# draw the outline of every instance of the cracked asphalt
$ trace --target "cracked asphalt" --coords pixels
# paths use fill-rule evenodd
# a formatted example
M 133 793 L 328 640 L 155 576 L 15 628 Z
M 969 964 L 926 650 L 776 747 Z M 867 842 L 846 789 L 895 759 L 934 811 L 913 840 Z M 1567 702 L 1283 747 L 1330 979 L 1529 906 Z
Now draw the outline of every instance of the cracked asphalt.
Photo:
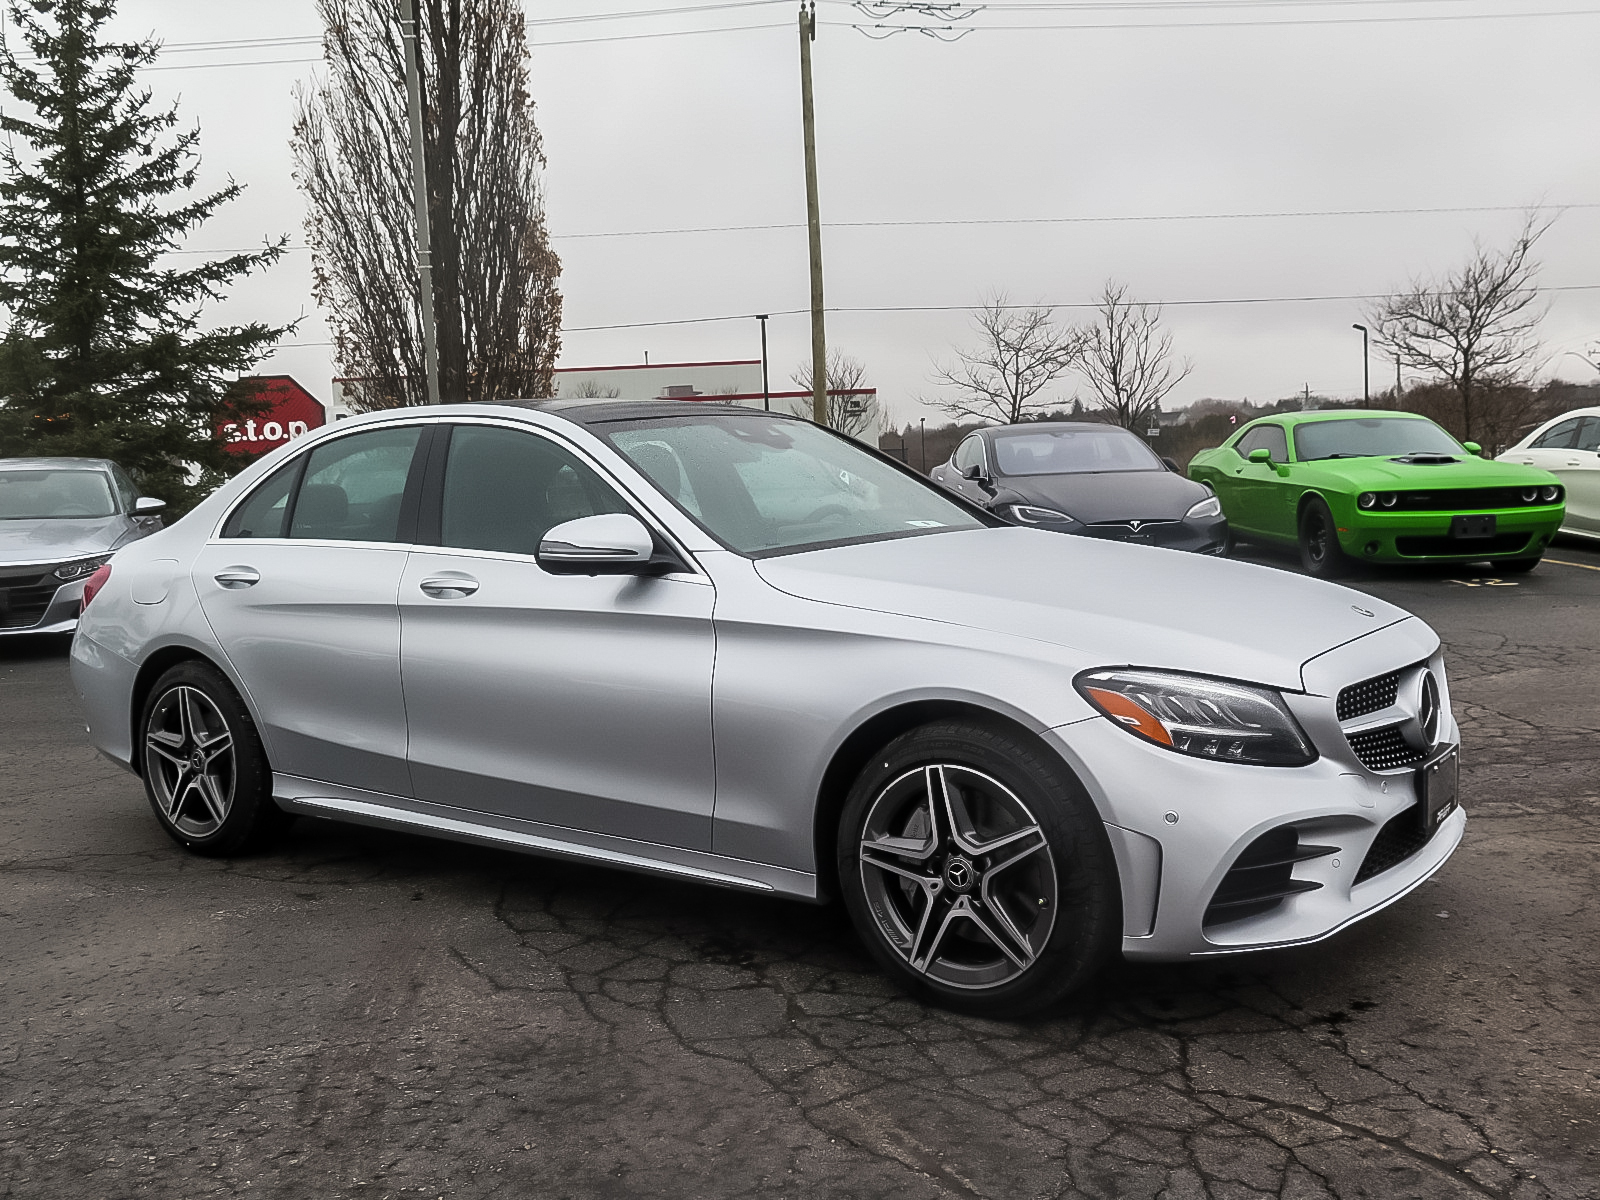
M 1042 1018 L 1011 1024 L 955 1016 L 903 998 L 874 969 L 838 912 L 303 818 L 277 853 L 226 863 L 186 857 L 159 832 L 138 784 L 87 748 L 69 688 L 64 643 L 0 642 L 0 1195 L 23 1197 L 627 1197 L 640 1196 L 1345 1198 L 1600 1197 L 1600 1064 L 1597 1060 L 1596 853 L 1600 821 L 1600 552 L 1561 543 L 1534 575 L 1495 582 L 1485 571 L 1390 572 L 1355 583 L 1426 617 L 1444 637 L 1465 744 L 1463 793 L 1471 818 L 1464 846 L 1433 882 L 1323 946 L 1191 966 L 1117 966 L 1091 991 Z

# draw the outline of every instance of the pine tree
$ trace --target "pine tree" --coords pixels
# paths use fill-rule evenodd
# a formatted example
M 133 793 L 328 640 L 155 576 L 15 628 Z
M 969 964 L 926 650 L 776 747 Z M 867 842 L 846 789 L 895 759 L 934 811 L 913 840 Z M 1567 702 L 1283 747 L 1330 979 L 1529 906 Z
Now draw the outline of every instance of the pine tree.
M 0 455 L 82 455 L 113 458 L 134 473 L 144 491 L 185 508 L 241 462 L 226 454 L 215 428 L 219 413 L 240 410 L 225 394 L 291 327 L 260 324 L 204 329 L 201 318 L 207 303 L 221 298 L 228 283 L 281 257 L 285 239 L 185 269 L 162 267 L 162 257 L 243 189 L 236 183 L 196 198 L 198 129 L 179 131 L 177 109 L 152 110 L 150 90 L 137 86 L 136 73 L 158 56 L 158 42 L 120 43 L 99 40 L 103 24 L 114 14 L 115 0 L 10 0 L 10 21 L 34 61 L 25 65 L 9 42 L 0 43 L 0 81 L 29 114 L 8 105 L 0 121 L 0 303 L 6 326 L 0 345 Z

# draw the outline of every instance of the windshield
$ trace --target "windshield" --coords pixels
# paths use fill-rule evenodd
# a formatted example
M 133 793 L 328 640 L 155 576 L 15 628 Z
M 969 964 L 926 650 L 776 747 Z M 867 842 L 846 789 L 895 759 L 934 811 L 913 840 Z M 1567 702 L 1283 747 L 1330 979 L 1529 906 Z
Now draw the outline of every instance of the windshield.
M 116 515 L 117 509 L 108 477 L 100 471 L 81 469 L 29 469 L 25 470 L 0 470 L 0 519 L 53 519 L 102 518 Z
M 605 427 L 610 442 L 714 537 L 738 552 L 754 556 L 838 543 L 982 527 L 985 523 L 935 488 L 868 454 L 841 437 L 799 421 L 756 414 L 637 420 Z
M 1426 418 L 1397 416 L 1318 421 L 1295 425 L 1294 432 L 1297 459 L 1303 462 L 1321 459 L 1376 456 L 1399 456 L 1418 454 L 1460 456 L 1466 451 L 1444 430 Z
M 1136 436 L 1120 428 L 1107 427 L 1100 429 L 1063 429 L 997 434 L 993 437 L 997 470 L 1001 475 L 1054 475 L 1074 473 L 1128 471 L 1160 471 L 1165 469 L 1158 457 Z

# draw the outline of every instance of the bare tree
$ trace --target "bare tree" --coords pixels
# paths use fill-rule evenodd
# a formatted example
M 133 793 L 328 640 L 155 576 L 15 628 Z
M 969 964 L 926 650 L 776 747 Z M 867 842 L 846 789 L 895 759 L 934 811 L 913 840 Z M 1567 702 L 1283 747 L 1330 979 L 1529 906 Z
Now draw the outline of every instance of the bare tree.
M 516 0 L 418 0 L 425 148 L 441 393 L 446 401 L 549 396 L 560 334 L 559 259 L 549 247 L 540 181 L 544 158 L 528 88 L 524 15 Z M 422 402 L 424 387 L 403 51 L 397 0 L 316 0 L 325 28 L 326 83 L 299 92 L 292 144 L 297 180 L 308 201 L 307 234 L 312 248 L 315 295 L 329 313 L 341 373 L 369 380 L 363 406 L 377 408 Z
M 836 394 L 864 387 L 865 367 L 861 361 L 834 348 L 828 355 L 826 380 L 828 427 L 853 437 L 863 433 L 874 416 L 871 407 L 861 402 L 865 398 Z M 813 388 L 811 362 L 804 362 L 790 376 L 796 386 L 810 393 Z
M 1171 333 L 1160 329 L 1161 305 L 1128 300 L 1127 285 L 1108 279 L 1099 302 L 1097 323 L 1093 328 L 1079 369 L 1093 393 L 1093 402 L 1107 420 L 1130 430 L 1140 429 L 1159 408 L 1161 401 L 1194 369 L 1191 360 L 1173 360 Z
M 619 398 L 621 394 L 620 389 L 613 385 L 603 385 L 593 380 L 583 380 L 564 392 L 564 396 L 568 398 L 587 399 L 604 399 Z
M 1002 293 L 992 293 L 973 314 L 973 322 L 981 338 L 972 350 L 957 350 L 957 362 L 951 367 L 936 365 L 932 378 L 938 385 L 955 390 L 955 395 L 931 402 L 953 416 L 1012 424 L 1042 412 L 1055 402 L 1042 393 L 1057 379 L 1080 361 L 1089 333 L 1072 326 L 1057 326 L 1049 309 L 1011 307 Z
M 1461 268 L 1439 276 L 1413 278 L 1405 288 L 1373 304 L 1367 316 L 1380 344 L 1407 366 L 1451 386 L 1459 405 L 1459 421 L 1448 422 L 1464 440 L 1480 434 L 1480 402 L 1485 393 L 1529 384 L 1541 359 L 1537 331 L 1547 306 L 1538 303 L 1537 281 L 1538 263 L 1531 257 L 1534 246 L 1553 221 L 1530 212 L 1509 248 L 1490 249 L 1475 240 L 1472 256 Z

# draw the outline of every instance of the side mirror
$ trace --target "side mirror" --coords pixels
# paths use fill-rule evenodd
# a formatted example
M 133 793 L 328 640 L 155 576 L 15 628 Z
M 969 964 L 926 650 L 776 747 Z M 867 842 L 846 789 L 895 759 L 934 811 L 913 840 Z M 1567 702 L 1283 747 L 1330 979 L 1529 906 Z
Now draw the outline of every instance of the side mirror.
M 975 464 L 962 470 L 961 477 L 966 480 L 974 482 L 980 482 L 984 481 L 986 477 L 980 465 Z
M 1270 450 L 1264 447 L 1259 447 L 1250 451 L 1248 458 L 1251 463 L 1260 464 L 1268 464 L 1271 460 L 1271 454 Z
M 158 514 L 166 508 L 166 501 L 151 497 L 138 497 L 135 501 L 132 514 L 137 517 L 152 516 Z
M 1168 470 L 1181 475 L 1183 472 L 1176 460 L 1168 456 L 1161 456 L 1161 460 Z
M 560 575 L 652 575 L 683 568 L 674 556 L 656 554 L 653 535 L 638 518 L 629 514 L 603 514 L 572 520 L 553 527 L 542 537 L 535 560 L 548 573 Z
M 1470 441 L 1462 442 L 1463 447 L 1472 455 L 1477 456 L 1481 455 L 1482 448 L 1480 444 Z

